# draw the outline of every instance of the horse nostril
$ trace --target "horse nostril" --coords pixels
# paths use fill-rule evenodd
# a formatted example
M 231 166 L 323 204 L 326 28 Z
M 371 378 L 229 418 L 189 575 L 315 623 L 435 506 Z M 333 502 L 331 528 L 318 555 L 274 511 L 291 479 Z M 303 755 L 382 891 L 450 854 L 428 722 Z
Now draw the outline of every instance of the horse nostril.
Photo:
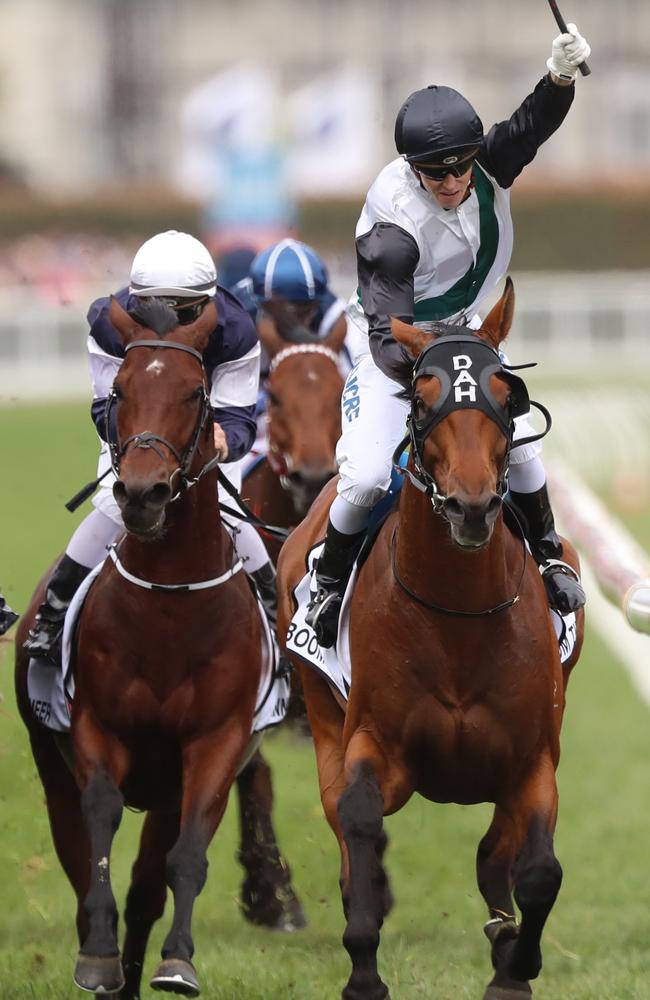
M 113 493 L 115 500 L 119 503 L 120 501 L 125 502 L 127 498 L 127 491 L 125 485 L 122 480 L 117 480 L 113 486 Z
M 491 523 L 496 520 L 502 505 L 502 498 L 495 493 L 491 498 L 486 507 L 486 514 L 485 514 L 487 523 Z
M 161 482 L 154 485 L 144 492 L 142 498 L 144 503 L 149 504 L 153 506 L 162 508 L 171 499 L 171 489 L 168 483 Z
M 443 510 L 445 515 L 449 521 L 455 524 L 460 525 L 464 523 L 466 515 L 466 510 L 464 505 L 456 497 L 450 496 L 445 499 L 443 506 Z

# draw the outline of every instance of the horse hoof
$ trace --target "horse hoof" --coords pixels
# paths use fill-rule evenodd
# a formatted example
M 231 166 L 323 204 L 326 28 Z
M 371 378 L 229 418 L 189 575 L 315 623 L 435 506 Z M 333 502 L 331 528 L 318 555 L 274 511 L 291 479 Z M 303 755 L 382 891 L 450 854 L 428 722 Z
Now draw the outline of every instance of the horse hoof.
M 84 991 L 101 995 L 107 995 L 119 993 L 125 984 L 121 960 L 119 954 L 114 956 L 93 956 L 79 953 L 73 977 L 76 986 Z
M 248 899 L 242 902 L 242 912 L 246 920 L 254 925 L 283 933 L 292 933 L 307 927 L 307 920 L 301 904 L 297 897 L 291 888 L 278 887 L 270 898 L 247 893 Z
M 150 983 L 151 989 L 178 994 L 189 997 L 196 997 L 200 995 L 200 989 L 195 971 L 191 963 L 180 959 L 165 959 L 160 964 Z
M 295 906 L 290 906 L 280 914 L 274 923 L 269 923 L 268 927 L 272 930 L 284 933 L 292 933 L 306 928 L 308 923 L 305 914 L 300 904 L 296 899 Z
M 510 980 L 500 985 L 495 984 L 493 980 L 488 986 L 484 995 L 483 1000 L 527 1000 L 532 997 L 532 990 L 529 984 L 525 982 L 518 982 L 514 980 Z

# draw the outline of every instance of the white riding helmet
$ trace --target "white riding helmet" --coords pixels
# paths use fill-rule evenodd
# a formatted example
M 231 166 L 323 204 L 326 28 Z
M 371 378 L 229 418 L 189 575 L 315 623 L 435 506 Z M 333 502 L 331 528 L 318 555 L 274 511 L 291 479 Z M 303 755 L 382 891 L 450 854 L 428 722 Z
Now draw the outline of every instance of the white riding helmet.
M 211 296 L 215 294 L 217 274 L 214 262 L 208 250 L 199 240 L 188 234 L 171 230 L 158 234 L 146 241 L 137 252 L 132 263 L 129 293 L 140 296 L 171 296 L 189 298 L 200 296 Z

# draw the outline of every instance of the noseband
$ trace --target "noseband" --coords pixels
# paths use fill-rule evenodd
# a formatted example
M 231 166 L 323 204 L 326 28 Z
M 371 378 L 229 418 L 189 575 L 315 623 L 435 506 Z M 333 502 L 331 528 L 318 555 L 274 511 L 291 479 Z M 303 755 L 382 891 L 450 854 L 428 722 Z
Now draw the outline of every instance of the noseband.
M 104 419 L 106 436 L 110 452 L 112 470 L 118 479 L 120 462 L 130 445 L 140 448 L 153 450 L 163 461 L 165 456 L 158 443 L 167 448 L 177 461 L 178 465 L 169 478 L 170 486 L 175 476 L 179 476 L 180 486 L 170 502 L 177 500 L 183 490 L 195 485 L 203 476 L 217 465 L 220 460 L 219 454 L 203 466 L 195 478 L 189 479 L 189 471 L 197 451 L 201 435 L 205 428 L 211 412 L 210 401 L 205 386 L 205 374 L 202 355 L 195 348 L 175 342 L 155 340 L 142 340 L 129 343 L 125 349 L 125 355 L 130 350 L 141 347 L 148 348 L 178 350 L 189 354 L 198 360 L 204 376 L 204 381 L 200 413 L 190 441 L 182 453 L 167 439 L 148 430 L 134 434 L 121 443 L 116 428 L 116 440 L 112 441 L 109 429 L 111 412 L 118 399 L 116 391 L 112 388 L 107 399 Z

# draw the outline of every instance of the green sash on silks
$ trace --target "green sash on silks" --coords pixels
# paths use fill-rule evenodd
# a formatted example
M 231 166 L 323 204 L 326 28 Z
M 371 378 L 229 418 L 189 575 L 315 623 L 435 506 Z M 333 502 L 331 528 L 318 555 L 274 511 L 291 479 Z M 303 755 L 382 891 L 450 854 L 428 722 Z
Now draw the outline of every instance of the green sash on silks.
M 417 301 L 414 307 L 414 322 L 425 322 L 445 319 L 450 316 L 468 309 L 476 299 L 485 280 L 495 260 L 498 247 L 499 233 L 498 223 L 494 208 L 494 188 L 478 164 L 474 167 L 473 178 L 479 206 L 480 240 L 476 263 L 446 292 L 442 295 Z

